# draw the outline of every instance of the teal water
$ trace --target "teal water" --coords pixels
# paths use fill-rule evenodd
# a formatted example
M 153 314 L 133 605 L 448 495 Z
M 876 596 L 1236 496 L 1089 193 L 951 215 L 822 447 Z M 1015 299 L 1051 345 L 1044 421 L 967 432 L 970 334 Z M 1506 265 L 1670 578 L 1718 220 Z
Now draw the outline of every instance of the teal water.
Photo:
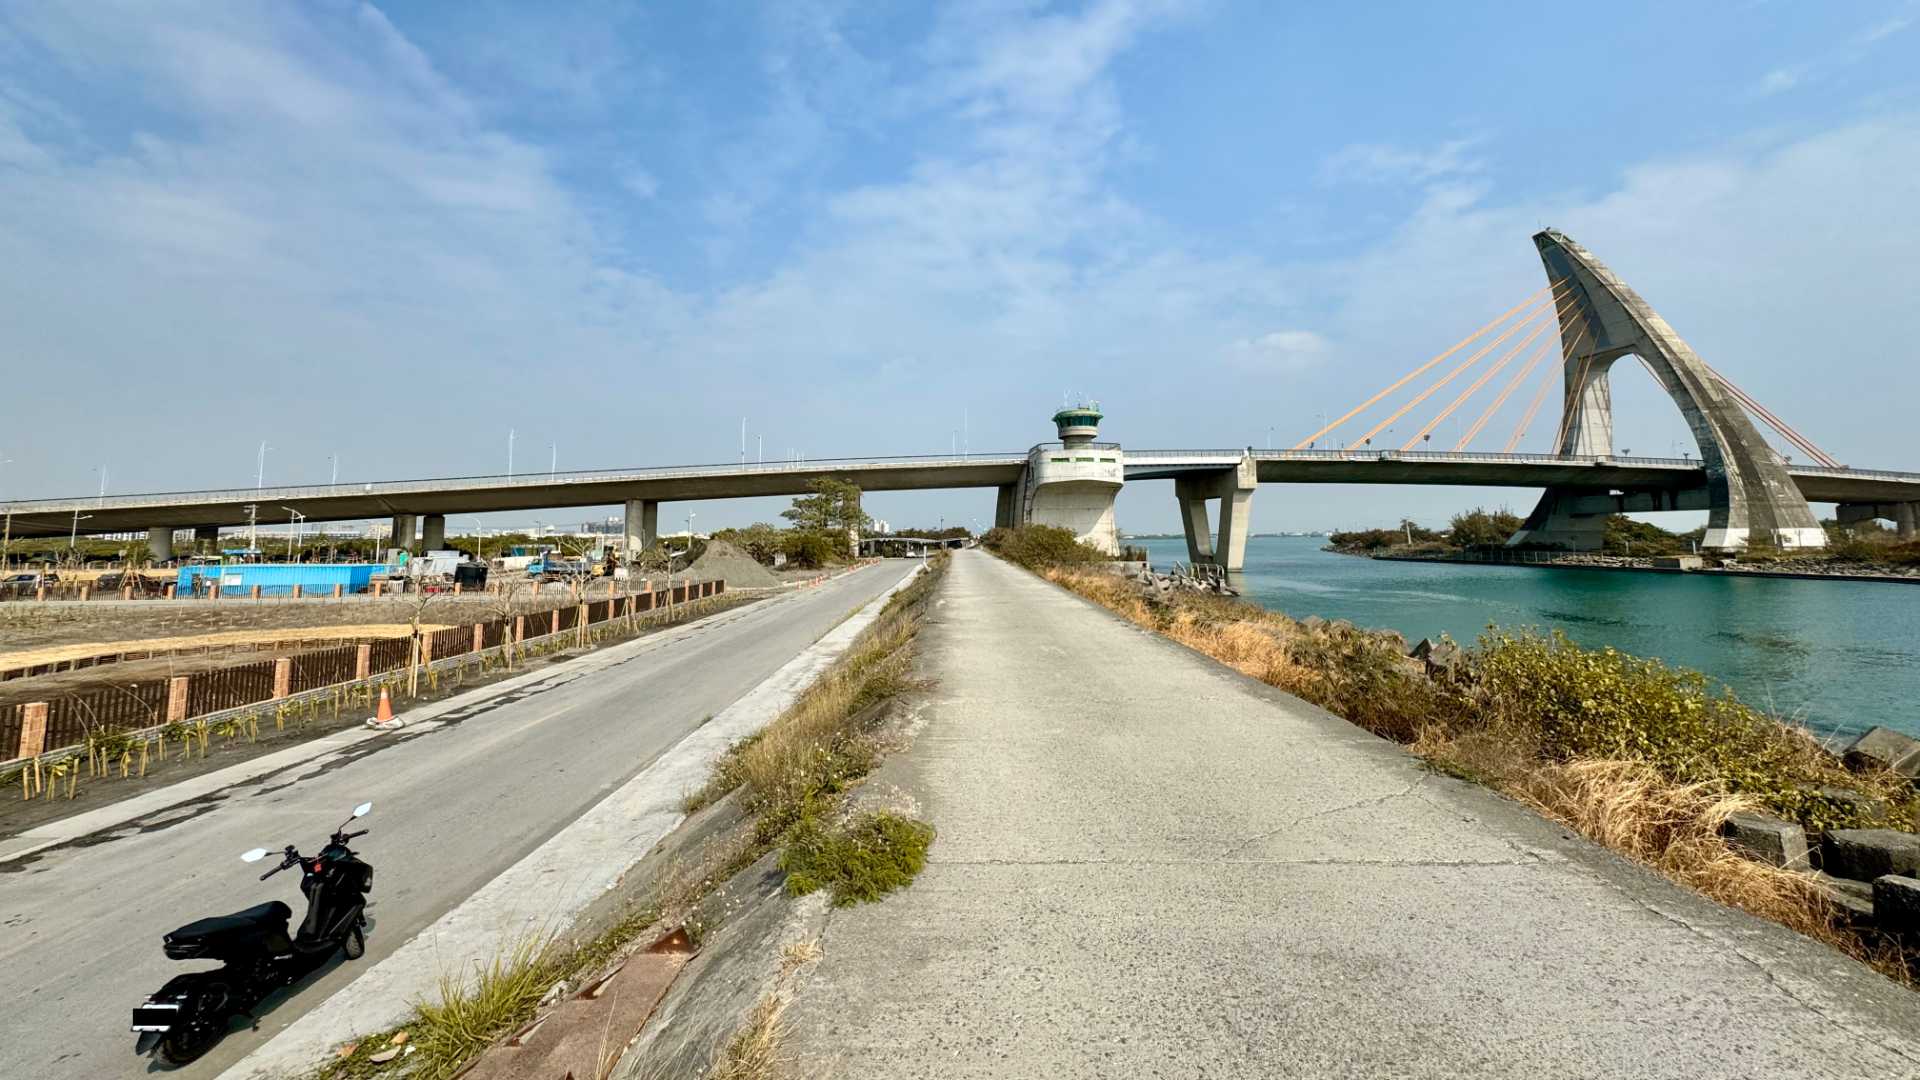
M 1321 551 L 1321 538 L 1261 537 L 1249 541 L 1243 596 L 1294 617 L 1313 615 L 1399 631 L 1411 642 L 1446 633 L 1465 643 L 1474 639 L 1491 623 L 1506 627 L 1558 628 L 1583 646 L 1613 648 L 1704 672 L 1731 687 L 1741 699 L 1807 725 L 1819 735 L 1852 734 L 1879 723 L 1920 737 L 1920 586 L 1863 582 L 1747 579 L 1684 575 L 1381 561 Z M 1183 540 L 1140 540 L 1160 569 L 1187 556 Z

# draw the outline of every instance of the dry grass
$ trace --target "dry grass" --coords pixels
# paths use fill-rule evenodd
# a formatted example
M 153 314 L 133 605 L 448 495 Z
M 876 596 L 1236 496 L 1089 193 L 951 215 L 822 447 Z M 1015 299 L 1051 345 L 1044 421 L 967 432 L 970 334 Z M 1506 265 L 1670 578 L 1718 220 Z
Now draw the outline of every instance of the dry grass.
M 777 992 L 768 995 L 759 1002 L 745 1024 L 735 1033 L 708 1074 L 711 1080 L 773 1080 L 782 1074 L 785 1057 L 781 1047 L 790 1028 L 783 1017 L 789 1002 L 784 995 Z
M 1849 927 L 1812 874 L 1784 869 L 1744 857 L 1728 846 L 1720 831 L 1730 815 L 1757 810 L 1753 801 L 1728 794 L 1713 782 L 1674 784 L 1644 762 L 1614 760 L 1589 760 L 1540 765 L 1502 786 L 1509 795 L 1604 846 L 1646 864 L 1663 875 L 1714 900 L 1777 923 L 1832 946 L 1912 989 L 1916 985 L 1897 945 Z

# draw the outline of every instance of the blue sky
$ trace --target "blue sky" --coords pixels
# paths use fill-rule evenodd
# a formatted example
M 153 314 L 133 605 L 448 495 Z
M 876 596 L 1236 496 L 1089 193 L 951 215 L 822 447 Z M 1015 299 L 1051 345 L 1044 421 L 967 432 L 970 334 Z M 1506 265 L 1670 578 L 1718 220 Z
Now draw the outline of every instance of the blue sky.
M 1604 20 L 1565 6 L 990 1 L 939 5 L 825 3 L 617 6 L 481 4 L 0 4 L 0 344 L 9 374 L 0 410 L 0 498 L 92 493 L 105 464 L 113 492 L 250 484 L 260 440 L 268 440 L 268 480 L 363 479 L 501 472 L 512 427 L 522 466 L 592 467 L 732 460 L 743 415 L 770 457 L 945 451 L 966 415 L 974 449 L 1020 449 L 1049 434 L 1046 418 L 1066 392 L 1102 400 L 1111 437 L 1142 447 L 1287 445 L 1542 285 L 1529 235 L 1544 224 L 1565 229 L 1621 272 L 1711 362 L 1846 462 L 1920 469 L 1912 439 L 1909 250 L 1920 237 L 1920 8 L 1913 4 L 1611 5 Z M 1256 528 L 1321 528 L 1531 500 L 1529 493 L 1294 487 L 1256 499 Z M 1616 375 L 1617 443 L 1646 453 L 1684 445 L 1679 417 L 1637 368 Z M 900 521 L 991 518 L 990 492 L 872 496 L 872 510 Z M 1173 528 L 1171 491 L 1143 483 L 1122 496 L 1123 528 Z M 777 501 L 697 506 L 703 527 L 772 517 Z M 1499 449 L 1519 404 L 1481 440 Z

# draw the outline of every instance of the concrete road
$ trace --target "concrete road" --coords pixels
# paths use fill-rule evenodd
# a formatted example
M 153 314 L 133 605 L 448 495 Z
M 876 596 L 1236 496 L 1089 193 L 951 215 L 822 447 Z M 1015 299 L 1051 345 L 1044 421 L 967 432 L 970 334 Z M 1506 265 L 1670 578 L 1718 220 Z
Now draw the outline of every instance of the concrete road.
M 294 870 L 258 883 L 259 866 L 240 863 L 238 854 L 254 846 L 316 848 L 355 803 L 370 799 L 377 805 L 356 848 L 376 869 L 367 957 L 334 967 L 261 1013 L 258 1032 L 238 1031 L 180 1076 L 210 1078 L 403 943 L 570 822 L 909 571 L 901 561 L 864 569 L 823 585 L 736 609 L 635 647 L 632 657 L 598 674 L 575 678 L 557 664 L 550 679 L 462 710 L 460 723 L 376 742 L 323 766 L 297 767 L 19 863 L 0 864 L 0 1031 L 0 1077 L 103 1078 L 138 1075 L 159 1068 L 134 1055 L 127 1023 L 133 1005 L 189 964 L 167 961 L 160 950 L 160 936 L 183 922 L 277 898 L 303 912 Z
M 1920 1075 L 1920 998 L 1823 946 L 1681 890 L 1480 788 L 1424 771 L 1412 756 L 1314 708 L 1138 628 L 982 553 L 957 553 L 920 643 L 936 687 L 914 746 L 882 771 L 916 797 L 938 832 L 926 869 L 907 891 L 830 915 L 819 960 L 789 1011 L 802 1074 L 858 1078 L 1050 1077 L 1878 1078 Z

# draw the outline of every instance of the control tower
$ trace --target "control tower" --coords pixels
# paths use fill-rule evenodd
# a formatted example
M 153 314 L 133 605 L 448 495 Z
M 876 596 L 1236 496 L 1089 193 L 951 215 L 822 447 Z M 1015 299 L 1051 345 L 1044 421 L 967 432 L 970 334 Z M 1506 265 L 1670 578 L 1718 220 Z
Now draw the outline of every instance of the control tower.
M 1097 402 L 1066 406 L 1053 415 L 1060 442 L 1039 444 L 1030 451 L 1028 464 L 1018 497 L 1018 522 L 1069 528 L 1084 542 L 1115 555 L 1120 549 L 1115 517 L 1115 497 L 1124 484 L 1124 453 L 1118 443 L 1097 441 L 1102 414 Z

